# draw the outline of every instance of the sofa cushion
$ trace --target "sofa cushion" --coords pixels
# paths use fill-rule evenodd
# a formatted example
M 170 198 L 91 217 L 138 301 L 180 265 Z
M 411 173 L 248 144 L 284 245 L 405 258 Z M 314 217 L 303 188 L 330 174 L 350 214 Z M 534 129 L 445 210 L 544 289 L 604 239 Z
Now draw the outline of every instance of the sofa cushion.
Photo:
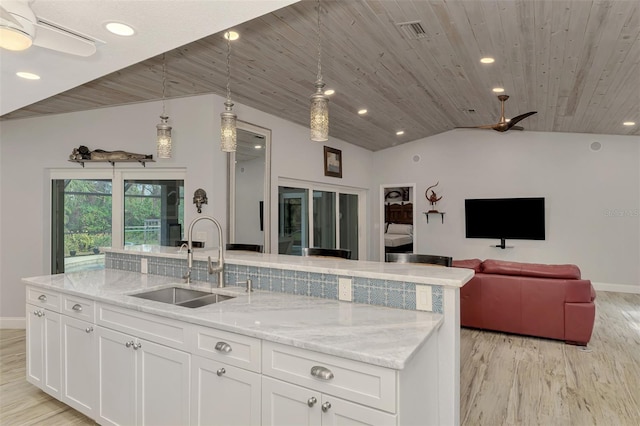
M 578 266 L 571 264 L 553 265 L 515 262 L 489 259 L 482 262 L 482 272 L 489 274 L 493 274 L 519 276 L 525 276 L 543 278 L 574 279 L 580 279 L 581 275 Z
M 479 259 L 465 259 L 463 260 L 453 260 L 452 267 L 463 268 L 471 269 L 478 273 L 482 271 L 482 261 Z

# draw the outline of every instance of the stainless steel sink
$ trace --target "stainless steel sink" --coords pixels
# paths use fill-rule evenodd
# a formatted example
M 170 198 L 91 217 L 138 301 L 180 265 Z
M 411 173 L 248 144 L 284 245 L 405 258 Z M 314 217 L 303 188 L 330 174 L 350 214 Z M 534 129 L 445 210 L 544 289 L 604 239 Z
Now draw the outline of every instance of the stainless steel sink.
M 179 287 L 170 287 L 161 289 L 149 291 L 131 295 L 131 296 L 185 307 L 194 308 L 208 305 L 222 301 L 234 298 L 234 296 L 229 296 L 197 290 Z

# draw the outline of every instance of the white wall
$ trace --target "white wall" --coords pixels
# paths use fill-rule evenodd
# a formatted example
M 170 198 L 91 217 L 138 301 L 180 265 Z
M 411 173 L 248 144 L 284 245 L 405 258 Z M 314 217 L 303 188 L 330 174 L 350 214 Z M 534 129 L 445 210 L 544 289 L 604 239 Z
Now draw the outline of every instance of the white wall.
M 85 145 L 92 149 L 119 150 L 155 155 L 155 128 L 162 110 L 159 103 L 153 102 L 58 115 L 0 122 L 0 196 L 2 203 L 0 214 L 0 321 L 6 324 L 13 318 L 24 317 L 24 287 L 19 278 L 50 273 L 50 246 L 49 225 L 50 217 L 48 168 L 80 169 L 80 165 L 67 162 L 68 157 L 74 147 Z M 173 158 L 146 164 L 148 168 L 187 168 L 185 222 L 190 222 L 197 214 L 191 200 L 193 192 L 200 187 L 208 193 L 209 204 L 203 206 L 203 213 L 219 218 L 226 227 L 226 156 L 219 149 L 219 115 L 224 108 L 224 99 L 215 94 L 167 101 L 167 111 L 173 130 L 174 147 Z M 309 129 L 237 103 L 234 110 L 241 120 L 272 130 L 272 200 L 277 200 L 277 181 L 280 176 L 368 188 L 372 153 L 339 140 L 331 139 L 325 144 L 343 150 L 343 179 L 323 177 L 323 144 L 310 142 Z M 207 231 L 207 246 L 214 246 L 217 238 L 213 229 L 205 224 L 202 229 Z M 272 233 L 277 240 L 277 205 L 272 202 Z M 86 169 L 111 168 L 108 164 L 86 164 Z M 118 168 L 142 168 L 138 165 L 117 164 Z
M 446 213 L 443 225 L 439 216 L 430 216 L 428 225 L 424 215 L 420 213 L 417 223 L 417 253 L 452 255 L 454 259 L 473 258 L 491 258 L 546 263 L 576 263 L 581 269 L 583 277 L 590 279 L 603 289 L 640 292 L 640 272 L 638 268 L 640 257 L 640 220 L 638 213 L 640 206 L 640 138 L 632 136 L 617 136 L 516 131 L 501 133 L 490 131 L 458 129 L 407 144 L 374 153 L 372 189 L 382 184 L 398 182 L 415 182 L 417 186 L 417 206 L 419 212 L 428 211 L 428 203 L 423 194 L 427 187 L 439 181 L 436 193 L 444 197 L 437 205 L 438 210 Z M 471 198 L 542 196 L 546 198 L 546 241 L 507 240 L 515 248 L 503 250 L 489 247 L 498 240 L 466 239 L 464 225 L 464 199 Z M 379 212 L 372 213 L 372 235 L 379 235 Z M 372 204 L 376 209 L 381 203 L 377 191 L 372 191 Z M 602 149 L 597 152 L 590 150 L 590 144 L 595 141 L 602 143 Z M 378 253 L 379 238 L 372 238 L 373 253 Z M 420 161 L 414 162 L 414 155 L 420 156 Z
M 264 200 L 264 187 L 263 183 L 265 170 L 264 157 L 253 159 L 254 160 L 239 162 L 236 165 L 236 173 L 235 184 L 236 188 L 235 215 L 235 243 L 255 244 L 264 245 L 264 231 L 260 229 L 260 215 L 259 202 Z

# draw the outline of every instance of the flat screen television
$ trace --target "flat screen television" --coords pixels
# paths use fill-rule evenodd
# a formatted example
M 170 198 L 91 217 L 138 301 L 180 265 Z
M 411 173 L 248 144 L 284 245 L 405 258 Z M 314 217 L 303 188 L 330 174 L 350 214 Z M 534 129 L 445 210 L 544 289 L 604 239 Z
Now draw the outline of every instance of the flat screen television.
M 505 248 L 505 239 L 534 240 L 545 240 L 545 200 L 542 196 L 533 198 L 509 198 L 487 199 L 465 199 L 465 220 L 466 238 L 496 238 L 501 240 L 501 244 L 497 247 Z

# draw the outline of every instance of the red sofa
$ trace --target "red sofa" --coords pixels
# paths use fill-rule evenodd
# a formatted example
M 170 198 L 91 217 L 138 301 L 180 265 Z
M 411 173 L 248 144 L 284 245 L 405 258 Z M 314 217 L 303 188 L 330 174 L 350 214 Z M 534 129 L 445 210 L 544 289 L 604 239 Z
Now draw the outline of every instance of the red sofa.
M 469 268 L 475 270 L 475 276 L 460 289 L 461 326 L 562 340 L 571 344 L 586 346 L 591 337 L 595 319 L 595 292 L 590 281 L 581 279 L 580 269 L 575 265 L 548 265 L 492 260 L 453 260 L 453 267 Z

